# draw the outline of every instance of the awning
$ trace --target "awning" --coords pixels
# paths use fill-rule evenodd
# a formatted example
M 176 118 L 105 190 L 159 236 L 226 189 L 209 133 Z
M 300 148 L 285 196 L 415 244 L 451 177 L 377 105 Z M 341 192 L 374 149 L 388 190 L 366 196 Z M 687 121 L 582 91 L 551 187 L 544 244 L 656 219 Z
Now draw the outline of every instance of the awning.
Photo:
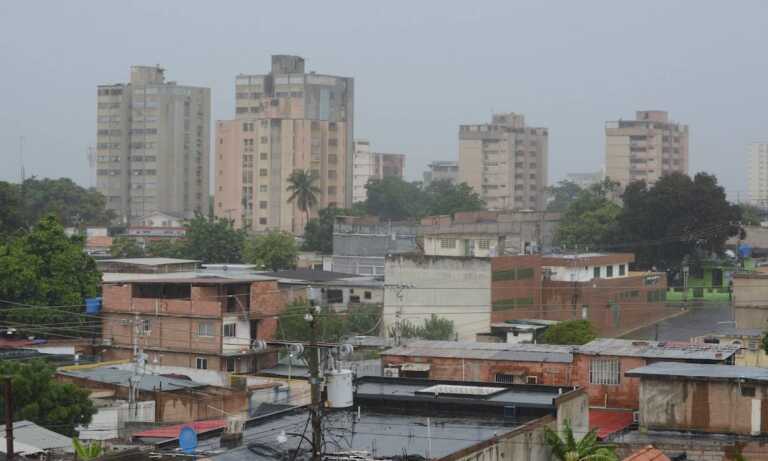
M 420 363 L 406 363 L 400 366 L 400 370 L 402 371 L 425 372 L 430 370 L 430 364 Z

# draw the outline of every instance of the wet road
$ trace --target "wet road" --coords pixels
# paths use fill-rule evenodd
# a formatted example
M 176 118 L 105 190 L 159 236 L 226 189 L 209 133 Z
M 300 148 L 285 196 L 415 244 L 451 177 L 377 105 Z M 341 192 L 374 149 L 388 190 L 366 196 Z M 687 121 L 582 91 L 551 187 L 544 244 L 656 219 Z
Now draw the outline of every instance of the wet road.
M 687 341 L 692 337 L 699 336 L 725 328 L 733 327 L 733 323 L 725 324 L 718 324 L 718 322 L 726 322 L 732 320 L 732 310 L 729 304 L 690 307 L 687 313 L 668 319 L 651 326 L 643 328 L 623 337 L 627 339 L 641 339 L 667 341 Z M 658 330 L 658 339 L 656 336 Z

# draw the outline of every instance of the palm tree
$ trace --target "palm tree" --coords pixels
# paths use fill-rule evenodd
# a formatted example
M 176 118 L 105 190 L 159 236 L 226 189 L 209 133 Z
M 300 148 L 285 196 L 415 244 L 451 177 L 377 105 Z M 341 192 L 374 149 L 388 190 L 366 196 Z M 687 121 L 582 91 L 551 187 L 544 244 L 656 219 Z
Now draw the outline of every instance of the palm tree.
M 287 191 L 291 193 L 288 202 L 291 203 L 295 202 L 299 209 L 303 211 L 306 215 L 306 221 L 308 224 L 311 208 L 317 205 L 318 201 L 317 195 L 321 193 L 320 189 L 314 183 L 319 179 L 317 173 L 310 173 L 304 170 L 294 170 L 288 178 L 288 184 Z
M 594 429 L 589 432 L 577 442 L 575 438 L 569 421 L 566 420 L 562 434 L 562 436 L 555 431 L 548 427 L 545 427 L 544 438 L 545 443 L 551 448 L 553 458 L 562 461 L 619 461 L 612 446 L 599 443 L 596 430 Z

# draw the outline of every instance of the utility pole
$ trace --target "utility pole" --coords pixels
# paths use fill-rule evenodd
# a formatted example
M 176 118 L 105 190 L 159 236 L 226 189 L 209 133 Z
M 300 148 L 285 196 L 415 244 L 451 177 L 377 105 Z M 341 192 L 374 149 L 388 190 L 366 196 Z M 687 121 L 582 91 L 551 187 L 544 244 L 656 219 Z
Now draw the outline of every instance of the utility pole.
M 13 431 L 13 403 L 12 382 L 11 377 L 7 376 L 4 379 L 5 416 L 6 434 L 6 459 L 10 461 L 14 458 Z
M 304 318 L 310 325 L 311 336 L 308 359 L 308 363 L 310 370 L 311 402 L 310 413 L 311 411 L 312 437 L 312 461 L 321 461 L 322 457 L 321 453 L 322 439 L 322 405 L 320 380 L 320 348 L 318 344 L 317 331 L 317 316 L 319 313 L 319 309 L 310 307 Z

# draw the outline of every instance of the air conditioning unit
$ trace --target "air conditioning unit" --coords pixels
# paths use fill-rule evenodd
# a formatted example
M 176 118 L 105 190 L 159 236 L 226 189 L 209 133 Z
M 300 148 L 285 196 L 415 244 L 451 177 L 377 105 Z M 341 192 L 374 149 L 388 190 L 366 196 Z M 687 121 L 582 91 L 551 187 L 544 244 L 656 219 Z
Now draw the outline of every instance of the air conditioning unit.
M 399 377 L 399 369 L 390 367 L 391 368 L 384 368 L 383 371 L 383 376 L 386 377 Z

